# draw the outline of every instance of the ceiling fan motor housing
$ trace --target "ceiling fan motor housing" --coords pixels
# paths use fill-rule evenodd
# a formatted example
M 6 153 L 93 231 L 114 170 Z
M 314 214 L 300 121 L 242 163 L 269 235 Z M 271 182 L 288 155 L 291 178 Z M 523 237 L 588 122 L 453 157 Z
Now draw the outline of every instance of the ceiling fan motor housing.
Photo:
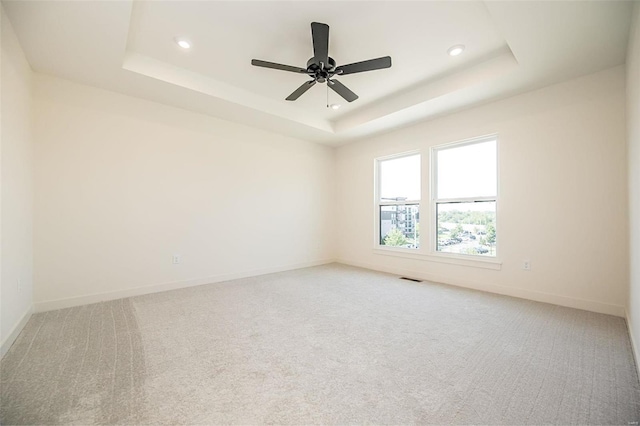
M 314 78 L 317 82 L 322 83 L 327 79 L 333 76 L 335 72 L 336 63 L 334 59 L 328 56 L 328 64 L 316 64 L 314 56 L 308 60 L 307 65 L 307 72 L 310 77 Z

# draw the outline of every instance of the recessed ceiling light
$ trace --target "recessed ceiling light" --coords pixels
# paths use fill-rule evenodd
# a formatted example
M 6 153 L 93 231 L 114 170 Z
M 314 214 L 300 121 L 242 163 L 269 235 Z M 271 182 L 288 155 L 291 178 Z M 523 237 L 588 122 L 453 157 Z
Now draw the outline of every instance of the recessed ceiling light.
M 188 41 L 184 39 L 180 38 L 176 38 L 175 40 L 178 45 L 182 48 L 184 49 L 188 49 L 191 47 L 191 43 Z
M 342 106 L 339 104 L 331 104 L 330 107 L 331 109 L 336 110 L 340 108 Z
M 461 54 L 464 51 L 465 47 L 464 45 L 457 45 L 450 47 L 447 52 L 451 56 L 457 56 Z

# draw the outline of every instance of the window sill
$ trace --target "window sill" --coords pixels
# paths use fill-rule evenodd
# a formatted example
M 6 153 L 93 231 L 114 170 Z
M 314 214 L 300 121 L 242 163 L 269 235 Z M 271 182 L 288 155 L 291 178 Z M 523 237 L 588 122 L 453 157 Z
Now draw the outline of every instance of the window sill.
M 412 249 L 387 248 L 377 247 L 373 249 L 373 254 L 400 257 L 410 259 L 433 262 L 472 267 L 495 270 L 501 270 L 502 262 L 497 259 L 482 259 L 472 258 L 471 256 L 459 255 L 425 254 Z

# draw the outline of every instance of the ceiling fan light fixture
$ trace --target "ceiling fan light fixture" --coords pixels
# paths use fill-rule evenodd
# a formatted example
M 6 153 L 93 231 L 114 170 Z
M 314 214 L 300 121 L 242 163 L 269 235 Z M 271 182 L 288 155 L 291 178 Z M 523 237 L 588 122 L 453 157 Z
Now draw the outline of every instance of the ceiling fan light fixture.
M 447 53 L 451 56 L 457 56 L 461 54 L 464 51 L 465 47 L 464 45 L 454 45 L 447 50 Z
M 175 41 L 178 45 L 179 46 L 184 49 L 190 49 L 191 47 L 191 43 L 187 40 L 183 38 L 177 38 L 176 36 Z
M 341 106 L 340 104 L 336 104 L 334 103 L 329 106 L 331 109 L 336 110 L 340 108 Z

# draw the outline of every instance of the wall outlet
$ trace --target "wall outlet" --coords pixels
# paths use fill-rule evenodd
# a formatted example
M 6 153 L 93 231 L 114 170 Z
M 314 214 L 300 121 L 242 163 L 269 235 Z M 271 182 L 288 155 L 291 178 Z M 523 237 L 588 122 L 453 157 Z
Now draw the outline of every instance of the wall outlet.
M 172 264 L 180 264 L 181 258 L 181 256 L 177 254 L 174 254 L 172 257 Z
M 528 271 L 532 270 L 531 269 L 531 264 L 530 260 L 527 259 L 523 261 L 522 265 L 522 269 Z
M 19 278 L 16 282 L 16 290 L 17 294 L 21 294 L 22 290 L 22 284 L 20 279 Z

